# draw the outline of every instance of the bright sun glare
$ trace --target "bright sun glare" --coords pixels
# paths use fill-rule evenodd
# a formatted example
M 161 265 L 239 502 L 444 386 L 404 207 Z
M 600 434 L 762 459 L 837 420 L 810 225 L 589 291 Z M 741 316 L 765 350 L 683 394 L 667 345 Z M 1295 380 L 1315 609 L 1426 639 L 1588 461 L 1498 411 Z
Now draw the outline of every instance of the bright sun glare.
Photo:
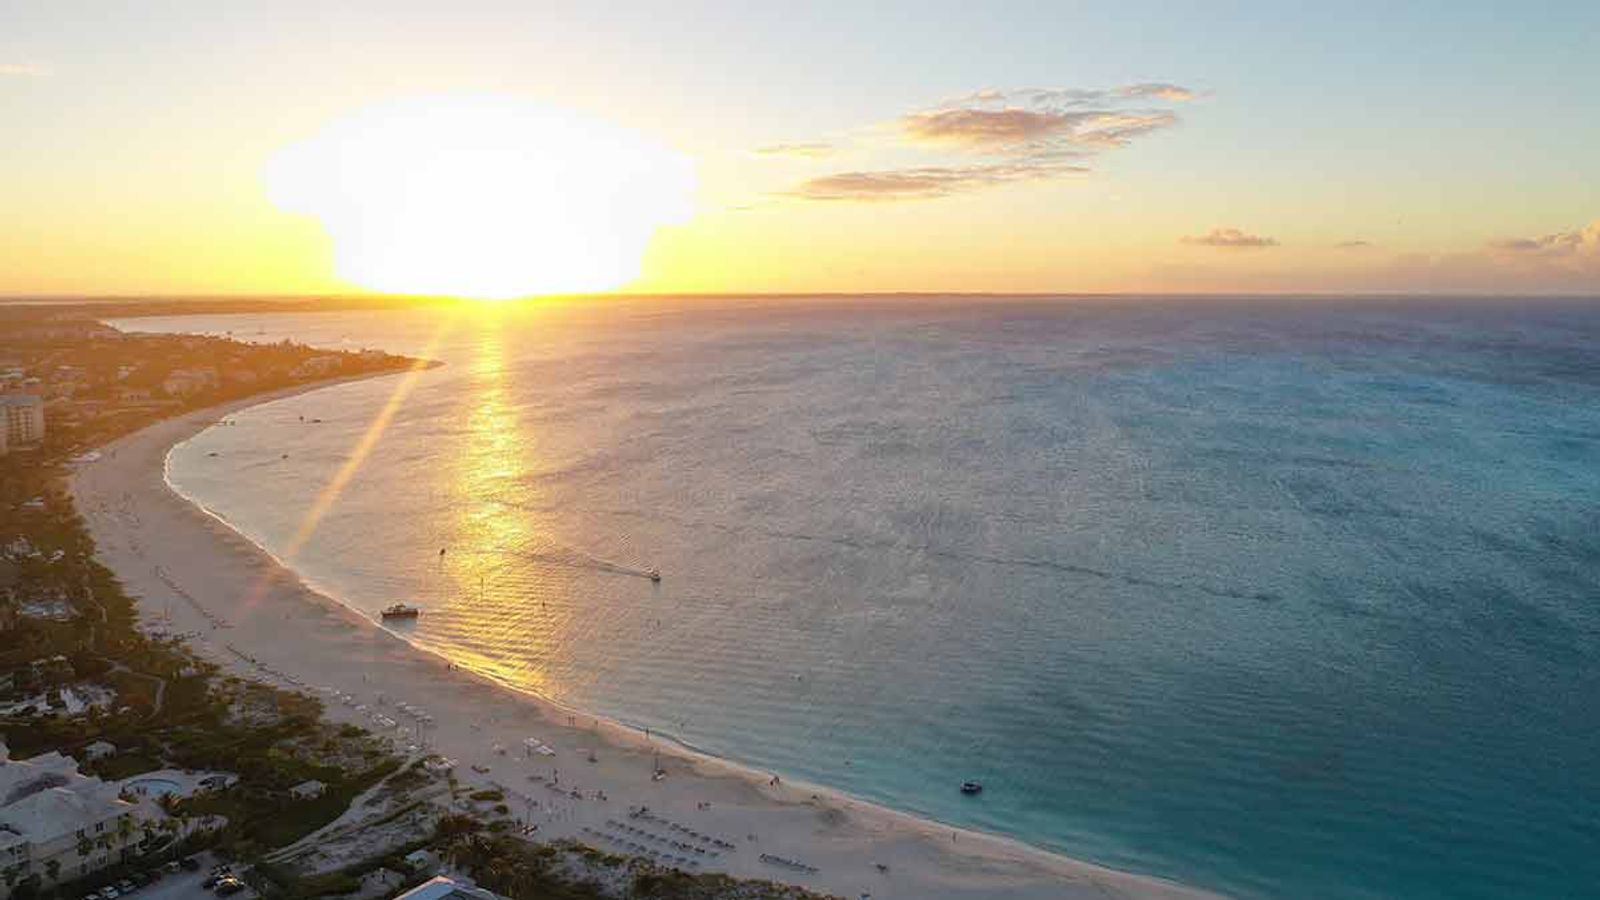
M 694 176 L 690 161 L 673 150 L 620 127 L 524 99 L 493 95 L 443 95 L 381 104 L 339 120 L 277 154 L 268 164 L 264 178 L 270 200 L 285 210 L 317 217 L 333 240 L 337 275 L 348 281 L 378 291 L 501 299 L 532 295 L 589 292 L 615 288 L 637 277 L 644 248 L 658 227 L 683 221 L 690 215 Z

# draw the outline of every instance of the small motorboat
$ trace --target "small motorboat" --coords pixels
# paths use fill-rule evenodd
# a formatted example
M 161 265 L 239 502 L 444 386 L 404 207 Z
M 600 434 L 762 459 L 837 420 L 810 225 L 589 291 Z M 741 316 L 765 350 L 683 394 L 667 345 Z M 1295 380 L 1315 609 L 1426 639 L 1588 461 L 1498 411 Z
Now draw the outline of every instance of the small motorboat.
M 659 569 L 652 568 L 647 571 L 648 576 L 652 582 L 657 583 L 661 582 L 661 575 Z
M 961 784 L 960 789 L 961 793 L 967 795 L 975 795 L 983 792 L 983 787 L 981 783 L 976 781 L 966 781 Z
M 421 611 L 419 608 L 402 603 L 396 603 L 382 610 L 380 614 L 383 620 L 413 620 L 419 617 Z

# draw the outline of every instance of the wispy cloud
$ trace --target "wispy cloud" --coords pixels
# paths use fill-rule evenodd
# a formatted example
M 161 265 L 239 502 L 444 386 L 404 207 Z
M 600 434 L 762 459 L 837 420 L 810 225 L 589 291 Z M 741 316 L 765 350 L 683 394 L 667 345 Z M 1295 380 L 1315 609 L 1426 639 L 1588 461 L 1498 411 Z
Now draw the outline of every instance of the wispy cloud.
M 1006 90 L 991 88 L 970 92 L 944 101 L 940 106 L 960 106 L 978 103 L 1006 103 L 1033 107 L 1056 108 L 1068 108 L 1101 105 L 1116 105 L 1129 100 L 1157 100 L 1179 103 L 1197 99 L 1200 95 L 1191 89 L 1175 84 L 1159 82 L 1146 82 L 1126 85 L 1109 89 L 1055 88 L 1025 88 Z
M 1169 102 L 1193 98 L 1193 92 L 1173 84 L 1135 84 L 1109 90 L 1093 90 L 1060 88 L 1005 91 L 991 89 L 975 92 L 928 109 L 903 116 L 898 123 L 904 137 L 914 143 L 945 145 L 979 152 L 1014 155 L 1063 154 L 1126 146 L 1132 139 L 1177 124 L 1178 116 L 1169 109 L 1131 108 L 1130 101 L 1159 100 Z
M 43 67 L 31 64 L 21 63 L 0 62 L 0 77 L 26 77 L 43 75 L 46 71 Z
M 841 172 L 809 179 L 790 191 L 787 195 L 810 200 L 884 201 L 934 198 L 1004 184 L 1052 179 L 1089 171 L 1083 167 L 1051 162 L 1022 162 L 943 167 L 933 166 L 874 171 Z
M 1172 102 L 1186 102 L 1196 98 L 1196 93 L 1189 89 L 1178 85 L 1167 83 L 1141 83 L 1121 87 L 1114 92 L 1120 96 L 1138 98 L 1156 98 Z
M 1257 249 L 1278 246 L 1277 239 L 1247 233 L 1237 228 L 1215 228 L 1203 235 L 1193 236 L 1184 236 L 1180 241 L 1185 244 L 1228 249 Z
M 1535 257 L 1553 260 L 1591 260 L 1600 264 L 1600 219 L 1582 228 L 1534 237 L 1508 238 L 1490 242 L 1489 249 L 1499 254 L 1523 257 Z
M 1040 140 L 1059 133 L 1068 127 L 1064 114 L 1015 108 L 997 109 L 951 108 L 910 114 L 902 118 L 900 124 L 906 136 L 916 141 L 951 143 L 983 149 L 1008 147 Z
M 911 112 L 889 123 L 888 133 L 899 149 L 944 156 L 923 164 L 876 170 L 846 171 L 810 178 L 785 194 L 815 200 L 875 200 L 936 198 L 984 187 L 1055 179 L 1088 171 L 1083 159 L 1125 146 L 1142 137 L 1179 123 L 1177 113 L 1152 104 L 1184 102 L 1197 96 L 1189 89 L 1174 84 L 1150 82 L 1107 89 L 1032 88 L 1013 90 L 984 89 L 946 100 L 928 109 Z M 969 163 L 951 155 L 987 157 L 983 162 Z
M 978 152 L 1031 155 L 1045 153 L 1062 154 L 1124 146 L 1136 137 L 1175 124 L 1178 118 L 1170 111 L 1125 112 L 1104 110 L 1052 111 L 1009 107 L 997 109 L 971 108 L 943 109 L 906 115 L 899 123 L 903 132 L 910 141 L 951 146 Z
M 1362 239 L 1348 240 L 1339 242 L 1334 245 L 1336 249 L 1356 250 L 1372 248 L 1376 245 L 1373 242 Z
M 836 148 L 832 143 L 819 141 L 807 142 L 779 143 L 756 148 L 753 153 L 766 156 L 793 156 L 815 158 L 830 156 L 836 152 Z

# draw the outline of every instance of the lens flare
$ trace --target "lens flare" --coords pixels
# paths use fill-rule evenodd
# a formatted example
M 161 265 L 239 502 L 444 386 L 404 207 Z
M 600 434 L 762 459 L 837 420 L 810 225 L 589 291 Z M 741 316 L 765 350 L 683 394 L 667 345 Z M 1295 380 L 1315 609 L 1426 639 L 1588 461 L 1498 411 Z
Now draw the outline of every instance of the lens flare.
M 337 276 L 376 291 L 501 299 L 533 295 L 592 292 L 613 289 L 637 277 L 645 248 L 658 227 L 685 221 L 691 213 L 695 178 L 690 160 L 667 147 L 621 127 L 522 98 L 494 95 L 439 95 L 381 104 L 332 123 L 316 134 L 283 150 L 269 161 L 263 176 L 269 198 L 283 210 L 316 217 L 332 239 Z

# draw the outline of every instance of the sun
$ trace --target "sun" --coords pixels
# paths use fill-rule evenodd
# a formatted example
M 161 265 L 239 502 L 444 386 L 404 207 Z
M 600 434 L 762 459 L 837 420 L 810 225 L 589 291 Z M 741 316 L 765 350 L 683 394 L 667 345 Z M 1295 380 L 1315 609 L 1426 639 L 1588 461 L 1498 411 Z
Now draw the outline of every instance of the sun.
M 659 227 L 684 221 L 691 215 L 694 174 L 690 161 L 669 148 L 621 127 L 538 102 L 512 96 L 456 94 L 416 98 L 376 105 L 339 120 L 273 156 L 263 175 L 269 199 L 283 210 L 316 217 L 332 239 L 337 276 L 375 291 L 498 299 L 609 290 L 636 278 L 646 245 Z

